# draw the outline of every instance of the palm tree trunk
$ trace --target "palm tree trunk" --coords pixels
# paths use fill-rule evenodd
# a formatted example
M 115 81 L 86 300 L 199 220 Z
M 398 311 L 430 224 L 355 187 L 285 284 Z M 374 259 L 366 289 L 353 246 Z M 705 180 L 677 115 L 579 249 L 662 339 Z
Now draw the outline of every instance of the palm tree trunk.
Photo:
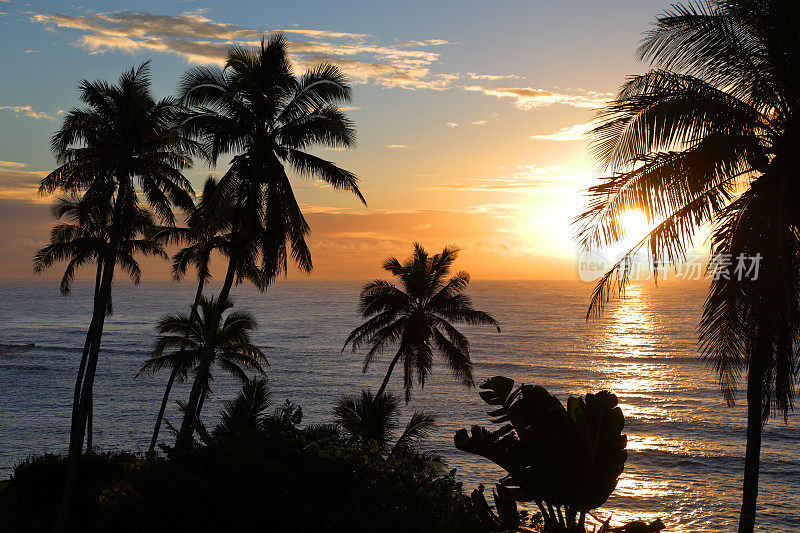
M 177 368 L 173 368 L 168 381 L 157 418 L 154 429 L 149 448 L 149 452 L 154 452 L 161 426 L 171 390 L 177 375 Z M 192 315 L 196 314 L 199 303 L 202 296 L 205 280 L 205 276 L 200 276 L 199 279 L 193 306 L 191 311 Z
M 95 297 L 92 321 L 87 336 L 88 354 L 83 375 L 79 375 L 80 381 L 76 383 L 76 389 L 80 389 L 77 405 L 73 405 L 73 414 L 68 452 L 68 467 L 64 490 L 52 531 L 56 533 L 66 532 L 70 525 L 72 499 L 77 489 L 81 455 L 91 401 L 92 392 L 107 306 L 110 296 L 119 239 L 119 231 L 113 229 L 106 255 L 103 261 L 103 271 L 99 294 Z M 115 220 L 120 220 L 121 202 L 118 196 L 115 205 Z
M 177 367 L 172 369 L 165 391 L 154 428 L 149 448 L 149 452 L 153 452 L 157 442 L 166 407 L 168 403 L 170 392 L 177 374 Z
M 225 279 L 205 333 L 204 346 L 197 372 L 192 388 L 186 410 L 176 442 L 176 447 L 182 448 L 190 444 L 194 429 L 195 418 L 201 394 L 205 386 L 215 348 L 216 336 L 222 313 L 222 303 L 227 301 L 234 281 L 238 263 L 238 255 L 235 250 L 232 250 Z
M 93 445 L 93 398 L 92 396 L 87 420 L 86 449 L 87 452 L 91 452 Z M 101 284 L 102 280 L 103 264 L 102 258 L 98 257 L 96 272 L 94 295 L 94 301 L 99 297 Z M 84 354 L 81 365 L 85 367 L 85 363 L 88 355 L 88 336 L 86 345 L 85 343 Z
M 205 400 L 207 396 L 207 391 L 208 390 L 204 389 L 201 395 L 200 399 L 198 403 L 197 410 L 195 414 L 195 421 L 199 421 L 200 420 L 200 416 Z
M 403 348 L 402 345 L 393 359 L 388 369 L 384 379 L 375 397 L 376 398 L 384 393 L 394 368 L 399 360 L 402 353 Z
M 91 397 L 89 401 L 89 410 L 87 416 L 87 423 L 86 446 L 86 452 L 88 453 L 92 451 L 93 445 L 93 397 Z
M 738 533 L 750 533 L 754 532 L 758 489 L 761 443 L 763 423 L 762 412 L 763 390 L 763 376 L 756 364 L 752 360 L 748 372 L 748 386 L 747 390 L 748 408 L 748 421 L 746 433 L 746 446 L 745 467 L 743 485 L 743 497 L 738 529 Z
M 94 331 L 97 326 L 96 318 L 93 311 L 93 315 L 89 326 L 75 383 L 73 394 L 73 404 L 71 418 L 70 436 L 72 436 L 76 430 L 76 423 L 78 419 L 78 408 L 80 403 L 81 385 L 82 385 L 92 339 L 94 338 Z M 98 256 L 96 271 L 95 287 L 93 298 L 93 309 L 98 305 L 98 300 L 100 296 L 100 287 L 102 278 L 103 266 L 103 258 Z

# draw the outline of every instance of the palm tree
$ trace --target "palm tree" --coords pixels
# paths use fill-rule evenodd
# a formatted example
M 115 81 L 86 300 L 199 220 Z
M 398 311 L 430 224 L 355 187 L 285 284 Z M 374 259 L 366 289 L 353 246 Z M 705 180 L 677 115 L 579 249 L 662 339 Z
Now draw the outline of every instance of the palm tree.
M 68 527 L 70 502 L 76 488 L 77 472 L 90 405 L 105 316 L 121 243 L 134 238 L 135 225 L 131 222 L 139 211 L 140 199 L 144 200 L 164 225 L 174 225 L 171 203 L 184 207 L 191 203 L 191 186 L 179 170 L 190 165 L 189 154 L 197 146 L 181 138 L 172 125 L 176 116 L 175 101 L 168 99 L 157 101 L 151 96 L 149 70 L 147 63 L 123 73 L 115 86 L 103 81 L 82 81 L 79 86 L 80 98 L 87 106 L 67 112 L 61 127 L 54 135 L 51 145 L 60 165 L 43 179 L 40 185 L 40 193 L 49 194 L 58 190 L 68 193 L 82 194 L 88 199 L 112 198 L 108 244 L 103 262 L 100 286 L 87 336 L 89 348 L 85 364 L 79 368 L 74 394 L 69 451 L 70 461 L 64 494 L 54 527 L 54 531 L 63 531 Z
M 230 225 L 231 212 L 230 207 L 222 208 L 218 205 L 212 208 L 208 207 L 208 203 L 215 201 L 214 197 L 218 182 L 210 175 L 204 184 L 202 195 L 202 201 L 187 213 L 188 228 L 178 228 L 167 237 L 172 241 L 186 245 L 173 256 L 172 274 L 175 281 L 182 281 L 190 266 L 195 268 L 198 283 L 194 302 L 196 307 L 203 292 L 205 284 L 211 278 L 210 263 L 212 253 L 218 251 L 224 254 L 228 252 L 229 237 L 226 232 Z
M 435 427 L 435 421 L 432 415 L 422 412 L 414 412 L 400 436 L 395 440 L 394 445 L 390 444 L 399 426 L 399 398 L 389 393 L 384 393 L 373 396 L 369 390 L 362 390 L 361 395 L 357 397 L 343 397 L 338 400 L 334 410 L 336 424 L 341 428 L 349 446 L 355 446 L 361 448 L 369 448 L 374 442 L 383 454 L 389 457 L 413 448 L 413 444 L 427 438 Z
M 287 54 L 287 42 L 279 33 L 266 41 L 256 50 L 235 46 L 230 49 L 224 69 L 216 67 L 197 67 L 188 71 L 181 82 L 180 95 L 183 103 L 192 109 L 184 117 L 182 124 L 186 132 L 201 142 L 213 164 L 224 153 L 234 154 L 230 167 L 221 179 L 215 196 L 230 199 L 236 215 L 232 220 L 228 266 L 219 296 L 220 301 L 226 300 L 234 282 L 239 283 L 246 277 L 249 265 L 259 264 L 264 288 L 277 276 L 286 271 L 289 256 L 301 271 L 312 271 L 311 255 L 305 241 L 309 228 L 294 195 L 286 166 L 303 177 L 316 178 L 336 189 L 349 190 L 364 202 L 354 174 L 306 151 L 313 146 L 349 148 L 355 144 L 355 132 L 351 123 L 336 104 L 350 101 L 350 89 L 343 74 L 334 66 L 327 64 L 317 66 L 298 78 L 294 76 Z M 192 418 L 186 415 L 177 441 L 186 443 L 192 432 Z M 200 398 L 200 388 L 193 387 L 188 403 L 190 413 Z M 210 347 L 219 316 L 214 316 L 210 322 Z M 201 365 L 207 366 L 209 354 L 205 354 Z
M 388 346 L 398 344 L 398 349 L 375 397 L 381 396 L 398 361 L 403 360 L 405 400 L 409 401 L 415 372 L 420 386 L 424 386 L 425 380 L 432 367 L 433 351 L 437 351 L 446 361 L 455 376 L 467 386 L 473 386 L 472 364 L 469 355 L 469 342 L 466 336 L 454 327 L 452 323 L 481 324 L 493 325 L 500 331 L 499 324 L 487 313 L 474 309 L 470 298 L 465 294 L 470 278 L 468 273 L 462 271 L 447 280 L 450 269 L 458 254 L 458 248 L 447 247 L 440 253 L 430 257 L 419 243 L 415 243 L 413 255 L 403 264 L 394 256 L 386 260 L 383 268 L 400 279 L 402 289 L 385 280 L 377 280 L 367 283 L 361 290 L 359 314 L 368 320 L 349 334 L 342 351 L 351 343 L 353 352 L 366 343 L 370 347 L 364 361 L 363 369 L 365 373 L 378 354 L 382 353 Z
M 159 335 L 155 343 L 151 357 L 144 363 L 138 375 L 145 373 L 155 373 L 165 368 L 169 369 L 183 381 L 194 370 L 196 384 L 199 380 L 202 393 L 197 409 L 193 413 L 195 420 L 199 420 L 205 398 L 211 391 L 211 385 L 213 378 L 210 368 L 201 374 L 199 370 L 199 364 L 206 348 L 207 331 L 209 322 L 216 312 L 223 314 L 234 306 L 230 299 L 222 304 L 201 296 L 196 310 L 189 314 L 166 315 L 159 320 L 156 330 Z M 214 337 L 215 343 L 211 350 L 212 356 L 210 367 L 215 363 L 221 370 L 239 379 L 244 383 L 248 380 L 247 370 L 251 370 L 265 376 L 264 366 L 268 364 L 266 357 L 262 351 L 252 343 L 250 332 L 257 328 L 257 321 L 248 311 L 232 311 L 225 316 Z M 221 311 L 215 310 L 219 306 Z
M 174 255 L 172 267 L 173 278 L 177 281 L 183 279 L 189 267 L 194 265 L 197 276 L 197 287 L 191 310 L 194 315 L 202 297 L 206 281 L 211 278 L 210 265 L 211 254 L 215 251 L 227 252 L 228 235 L 222 233 L 229 224 L 226 219 L 212 218 L 213 214 L 220 211 L 207 210 L 203 201 L 187 213 L 188 228 L 170 228 L 159 235 L 164 242 L 186 244 Z M 173 384 L 177 378 L 182 384 L 188 374 L 175 365 L 170 373 L 154 428 L 149 448 L 150 453 L 154 451 Z M 217 184 L 213 177 L 208 177 L 203 188 L 202 199 L 206 202 L 212 198 Z
M 682 262 L 696 232 L 703 224 L 712 227 L 711 252 L 719 257 L 740 258 L 761 257 L 758 275 L 743 277 L 717 269 L 706 300 L 699 329 L 702 356 L 716 370 L 723 395 L 733 405 L 741 374 L 747 372 L 747 445 L 739 532 L 754 530 L 762 428 L 771 413 L 780 412 L 786 417 L 792 406 L 800 362 L 796 349 L 800 327 L 800 214 L 796 207 L 800 192 L 793 172 L 798 142 L 795 113 L 799 111 L 800 87 L 795 81 L 800 61 L 800 44 L 795 36 L 800 14 L 796 1 L 712 0 L 675 6 L 658 17 L 639 50 L 639 57 L 651 61 L 656 69 L 630 78 L 599 118 L 601 123 L 593 133 L 593 152 L 610 176 L 589 190 L 592 203 L 582 217 L 581 242 L 586 248 L 603 247 L 618 241 L 624 232 L 619 220 L 625 209 L 641 209 L 656 226 L 598 282 L 588 313 L 599 313 L 617 276 L 623 289 L 632 255 L 646 248 L 656 265 Z
M 58 224 L 51 229 L 50 243 L 34 255 L 34 272 L 39 275 L 59 261 L 67 261 L 67 266 L 61 280 L 60 287 L 62 295 L 70 294 L 73 280 L 78 270 L 88 263 L 95 262 L 94 300 L 99 297 L 103 263 L 109 241 L 111 205 L 108 199 L 81 198 L 73 194 L 57 198 L 51 207 L 51 213 L 55 219 L 67 219 L 66 223 Z M 154 256 L 167 257 L 159 243 L 151 237 L 157 233 L 158 229 L 151 212 L 140 208 L 135 214 L 131 223 L 136 228 L 129 234 L 134 237 L 121 242 L 116 260 L 136 285 L 141 281 L 141 271 L 135 253 Z M 91 400 L 87 418 L 86 451 L 92 450 L 92 402 Z M 83 350 L 81 366 L 85 366 L 89 348 L 88 337 Z M 106 315 L 112 314 L 112 299 L 109 293 Z
M 233 436 L 237 434 L 258 429 L 268 417 L 266 412 L 270 404 L 270 397 L 265 378 L 252 378 L 243 382 L 241 390 L 234 399 L 226 401 L 221 416 L 221 421 L 212 432 L 212 437 L 218 439 Z

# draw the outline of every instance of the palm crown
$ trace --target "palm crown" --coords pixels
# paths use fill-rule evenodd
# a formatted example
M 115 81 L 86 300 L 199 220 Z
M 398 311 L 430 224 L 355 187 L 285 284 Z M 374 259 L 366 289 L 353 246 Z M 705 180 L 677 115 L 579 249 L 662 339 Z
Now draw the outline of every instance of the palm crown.
M 423 385 L 432 367 L 434 350 L 441 354 L 454 374 L 467 386 L 473 386 L 472 365 L 469 354 L 470 345 L 466 336 L 454 327 L 452 323 L 483 324 L 493 325 L 500 331 L 498 324 L 489 314 L 475 309 L 465 292 L 469 282 L 469 275 L 463 271 L 448 279 L 448 275 L 458 253 L 456 248 L 448 247 L 430 257 L 418 242 L 412 256 L 404 263 L 393 257 L 386 260 L 382 268 L 399 278 L 402 289 L 385 280 L 375 280 L 365 285 L 361 292 L 359 312 L 368 321 L 352 331 L 346 340 L 344 348 L 351 343 L 353 352 L 365 344 L 370 345 L 362 367 L 366 371 L 377 355 L 391 345 L 398 344 L 398 349 L 377 396 L 383 392 L 396 363 L 402 359 L 406 402 L 410 398 L 415 373 L 419 384 Z
M 136 213 L 139 202 L 139 192 L 157 215 L 167 224 L 175 223 L 170 203 L 183 207 L 190 207 L 191 185 L 179 170 L 190 166 L 189 154 L 198 151 L 198 146 L 182 137 L 173 126 L 178 108 L 172 98 L 155 101 L 150 92 L 149 65 L 145 63 L 137 69 L 132 69 L 121 75 L 117 85 L 110 85 L 103 81 L 82 81 L 79 86 L 81 100 L 89 107 L 70 110 L 67 114 L 61 127 L 52 139 L 52 148 L 61 165 L 42 180 L 39 192 L 50 193 L 58 189 L 69 191 L 87 191 L 100 196 L 114 194 L 117 213 L 112 214 L 119 231 L 126 231 L 123 221 Z
M 200 297 L 198 312 L 190 314 L 166 315 L 159 320 L 156 330 L 159 335 L 155 343 L 151 357 L 143 365 L 139 373 L 154 373 L 166 368 L 176 370 L 179 377 L 183 379 L 198 365 L 204 348 L 207 331 L 207 326 L 217 301 Z M 250 332 L 257 328 L 257 322 L 250 312 L 240 310 L 227 313 L 218 329 L 213 350 L 213 360 L 220 369 L 244 382 L 248 379 L 247 371 L 253 371 L 265 375 L 264 366 L 268 364 L 265 354 L 252 341 Z M 213 378 L 209 371 L 207 382 L 203 384 L 204 390 L 208 393 Z M 222 307 L 222 313 L 233 308 L 233 303 L 228 300 Z
M 435 420 L 431 415 L 423 412 L 414 412 L 400 436 L 390 445 L 399 427 L 399 400 L 395 395 L 385 393 L 375 396 L 369 391 L 364 390 L 360 396 L 339 398 L 334 409 L 334 414 L 337 425 L 341 428 L 350 445 L 367 448 L 374 442 L 380 451 L 390 456 L 411 448 L 414 443 L 426 439 L 435 427 Z
M 58 262 L 67 261 L 67 266 L 61 279 L 60 290 L 65 296 L 71 292 L 71 285 L 78 270 L 83 266 L 92 262 L 96 263 L 97 274 L 96 285 L 99 285 L 103 261 L 108 251 L 110 222 L 112 207 L 108 202 L 68 195 L 57 198 L 51 207 L 52 216 L 57 219 L 66 219 L 66 223 L 60 223 L 51 228 L 50 243 L 38 251 L 34 257 L 34 272 L 38 274 L 51 267 Z M 119 243 L 117 262 L 137 285 L 141 278 L 141 270 L 135 255 L 139 254 L 166 257 L 166 253 L 158 242 L 152 238 L 159 230 L 151 213 L 145 209 L 139 208 L 134 215 L 134 219 L 130 221 L 133 227 L 131 232 L 135 237 Z M 109 313 L 112 307 L 109 298 Z
M 173 255 L 172 272 L 175 281 L 181 281 L 190 267 L 195 267 L 199 284 L 198 293 L 202 294 L 204 283 L 211 278 L 210 263 L 211 255 L 215 250 L 227 255 L 229 251 L 229 236 L 227 232 L 230 226 L 230 218 L 232 214 L 229 209 L 207 209 L 207 205 L 212 199 L 218 183 L 213 177 L 209 177 L 204 183 L 201 200 L 198 204 L 186 211 L 188 227 L 174 228 L 165 235 L 165 241 L 185 245 Z M 218 214 L 223 216 L 214 216 Z
M 356 175 L 306 151 L 315 145 L 346 148 L 355 145 L 355 129 L 336 104 L 350 101 L 350 89 L 344 76 L 335 66 L 324 64 L 308 71 L 300 78 L 295 77 L 286 50 L 286 41 L 279 33 L 254 51 L 241 47 L 231 47 L 225 68 L 201 67 L 191 69 L 183 78 L 180 89 L 182 101 L 192 109 L 182 120 L 186 132 L 200 141 L 212 161 L 226 153 L 236 154 L 229 169 L 220 181 L 218 192 L 220 197 L 233 197 L 237 216 L 237 246 L 243 256 L 261 256 L 264 273 L 268 281 L 286 270 L 289 255 L 301 270 L 311 271 L 311 256 L 305 241 L 309 227 L 295 198 L 284 164 L 303 177 L 317 178 L 334 188 L 352 191 L 363 203 Z
M 624 274 L 626 261 L 640 248 L 648 248 L 656 264 L 682 262 L 696 232 L 703 224 L 712 223 L 712 254 L 763 256 L 759 280 L 738 280 L 716 275 L 705 307 L 701 327 L 703 352 L 718 369 L 723 390 L 731 403 L 747 357 L 765 346 L 752 335 L 784 339 L 770 347 L 771 355 L 760 358 L 774 371 L 780 367 L 791 368 L 800 322 L 800 242 L 797 236 L 800 220 L 794 207 L 800 193 L 791 176 L 796 147 L 795 116 L 800 88 L 788 73 L 800 66 L 800 50 L 794 43 L 795 33 L 786 27 L 785 20 L 800 20 L 797 4 L 786 2 L 718 1 L 675 7 L 663 15 L 645 39 L 638 53 L 662 68 L 631 78 L 600 117 L 602 122 L 594 132 L 594 153 L 614 174 L 589 190 L 593 202 L 582 216 L 581 242 L 589 248 L 617 242 L 624 233 L 619 221 L 626 208 L 642 209 L 656 227 L 602 279 L 591 305 L 600 310 L 617 271 Z M 792 403 L 791 373 L 779 372 L 765 396 L 767 413 L 771 403 L 785 413 Z

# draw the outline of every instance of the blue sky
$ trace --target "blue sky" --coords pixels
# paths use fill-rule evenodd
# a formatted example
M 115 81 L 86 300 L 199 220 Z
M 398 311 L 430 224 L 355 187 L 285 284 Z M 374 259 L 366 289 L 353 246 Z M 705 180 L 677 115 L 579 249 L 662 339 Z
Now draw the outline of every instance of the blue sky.
M 299 69 L 323 60 L 337 63 L 352 78 L 355 99 L 349 112 L 359 131 L 358 149 L 348 152 L 322 151 L 328 157 L 359 175 L 370 207 L 362 208 L 351 198 L 312 183 L 297 181 L 297 194 L 312 223 L 312 247 L 319 277 L 363 276 L 373 272 L 384 255 L 407 253 L 410 243 L 418 239 L 432 248 L 452 243 L 462 247 L 464 265 L 482 277 L 573 278 L 569 220 L 581 207 L 580 194 L 596 173 L 586 154 L 585 124 L 628 75 L 645 69 L 633 56 L 642 32 L 667 3 L 658 1 L 398 2 L 83 2 L 21 2 L 0 0 L 0 63 L 5 79 L 0 89 L 0 238 L 6 256 L 0 259 L 0 278 L 29 277 L 31 253 L 45 242 L 49 225 L 45 200 L 31 193 L 37 180 L 55 165 L 47 144 L 64 111 L 77 104 L 75 87 L 80 78 L 114 78 L 123 70 L 150 59 L 156 95 L 170 94 L 187 65 L 220 62 L 228 43 L 254 43 L 262 33 L 286 30 Z M 189 173 L 196 184 L 210 171 L 200 165 Z M 166 268 L 153 266 L 153 277 L 164 277 Z

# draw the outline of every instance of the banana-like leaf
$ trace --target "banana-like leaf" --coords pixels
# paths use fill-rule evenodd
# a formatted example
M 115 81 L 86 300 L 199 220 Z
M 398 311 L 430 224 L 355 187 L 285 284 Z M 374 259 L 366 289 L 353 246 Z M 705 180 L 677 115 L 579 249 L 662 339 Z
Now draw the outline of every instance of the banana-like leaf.
M 517 501 L 537 501 L 587 512 L 602 505 L 614 490 L 627 458 L 627 437 L 621 433 L 624 427 L 624 418 L 615 395 L 607 391 L 587 395 L 583 398 L 568 398 L 566 410 L 558 399 L 539 386 L 522 385 L 515 390 L 513 380 L 498 375 L 481 386 L 481 396 L 486 403 L 502 407 L 489 412 L 493 423 L 510 422 L 494 432 L 475 425 L 470 432 L 461 429 L 455 436 L 455 444 L 458 449 L 485 457 L 505 469 L 510 474 L 499 483 Z

